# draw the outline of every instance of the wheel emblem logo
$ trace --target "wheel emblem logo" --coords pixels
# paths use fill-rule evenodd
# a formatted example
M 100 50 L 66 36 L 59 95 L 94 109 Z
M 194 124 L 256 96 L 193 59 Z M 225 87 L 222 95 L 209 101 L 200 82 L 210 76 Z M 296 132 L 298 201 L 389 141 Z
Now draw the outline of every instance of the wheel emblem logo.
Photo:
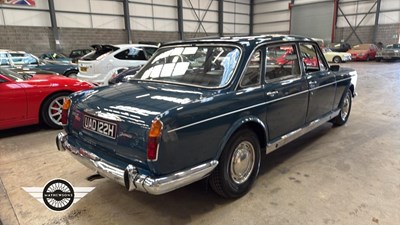
M 74 200 L 75 195 L 74 192 L 72 185 L 66 181 L 61 179 L 56 179 L 51 181 L 46 184 L 43 190 L 43 200 L 46 206 L 50 209 L 56 211 L 62 211 L 68 209 L 72 204 Z
M 72 184 L 65 180 L 58 178 L 49 181 L 44 187 L 22 187 L 22 189 L 29 193 L 33 197 L 41 203 L 45 205 L 49 209 L 55 211 L 62 211 L 66 210 L 71 207 L 71 205 L 76 203 L 94 189 L 96 187 L 73 187 Z

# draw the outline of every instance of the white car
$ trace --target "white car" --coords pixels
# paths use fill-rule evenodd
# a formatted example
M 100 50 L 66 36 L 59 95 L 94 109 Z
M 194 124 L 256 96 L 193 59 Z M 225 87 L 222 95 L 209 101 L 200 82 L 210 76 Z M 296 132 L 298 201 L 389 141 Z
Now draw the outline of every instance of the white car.
M 78 60 L 79 73 L 77 74 L 78 79 L 92 82 L 98 85 L 108 85 L 108 81 L 111 77 L 114 71 L 124 67 L 138 66 L 146 63 L 149 58 L 151 57 L 158 47 L 153 45 L 139 44 L 126 44 L 122 45 L 91 45 L 95 50 Z
M 328 48 L 324 48 L 323 51 L 323 53 L 325 57 L 328 62 L 339 63 L 348 61 L 352 60 L 351 54 L 346 52 L 335 52 Z

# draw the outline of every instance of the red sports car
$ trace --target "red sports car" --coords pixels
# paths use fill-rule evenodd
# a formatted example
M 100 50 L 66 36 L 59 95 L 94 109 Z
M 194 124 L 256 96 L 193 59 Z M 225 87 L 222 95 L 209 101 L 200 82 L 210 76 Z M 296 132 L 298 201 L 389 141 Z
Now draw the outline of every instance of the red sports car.
M 58 75 L 40 74 L 33 75 L 17 73 L 0 67 L 0 130 L 27 125 L 36 124 L 42 121 L 49 126 L 55 128 L 61 128 L 61 115 L 64 96 L 65 97 L 74 92 L 89 89 L 95 87 L 90 83 L 77 80 Z
M 353 60 L 362 60 L 366 61 L 373 60 L 376 58 L 376 54 L 379 49 L 378 48 L 375 44 L 361 44 L 357 45 L 353 46 L 354 47 L 346 52 L 351 53 L 352 59 Z

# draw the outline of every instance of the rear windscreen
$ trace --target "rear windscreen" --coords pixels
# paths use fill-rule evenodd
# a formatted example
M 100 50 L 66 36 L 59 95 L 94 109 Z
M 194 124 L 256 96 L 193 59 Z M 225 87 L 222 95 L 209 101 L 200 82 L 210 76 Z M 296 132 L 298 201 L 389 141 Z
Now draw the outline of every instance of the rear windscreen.
M 99 57 L 103 55 L 108 53 L 108 54 L 118 49 L 119 48 L 115 48 L 103 47 L 94 47 L 95 51 L 93 51 L 90 53 L 81 58 L 81 60 L 92 61 L 90 60 L 95 60 Z

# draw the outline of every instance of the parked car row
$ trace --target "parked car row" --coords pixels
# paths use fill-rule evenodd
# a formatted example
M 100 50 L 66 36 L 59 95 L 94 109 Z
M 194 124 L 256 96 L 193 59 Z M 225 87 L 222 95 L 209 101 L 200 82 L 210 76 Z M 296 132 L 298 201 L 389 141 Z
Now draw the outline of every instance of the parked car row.
M 21 51 L 0 50 L 0 67 L 7 68 L 20 68 L 28 70 L 31 69 L 38 69 L 47 71 L 51 71 L 69 77 L 75 78 L 78 72 L 78 67 L 74 64 L 61 62 L 54 60 L 46 59 L 48 60 L 42 60 L 38 58 L 32 54 Z
M 379 49 L 375 44 L 362 44 L 356 45 L 351 48 L 349 44 L 345 43 L 338 43 L 340 44 L 335 44 L 330 48 L 324 48 L 324 54 L 326 58 L 329 62 L 338 63 L 349 61 L 351 60 L 356 61 L 365 61 L 374 60 Z

